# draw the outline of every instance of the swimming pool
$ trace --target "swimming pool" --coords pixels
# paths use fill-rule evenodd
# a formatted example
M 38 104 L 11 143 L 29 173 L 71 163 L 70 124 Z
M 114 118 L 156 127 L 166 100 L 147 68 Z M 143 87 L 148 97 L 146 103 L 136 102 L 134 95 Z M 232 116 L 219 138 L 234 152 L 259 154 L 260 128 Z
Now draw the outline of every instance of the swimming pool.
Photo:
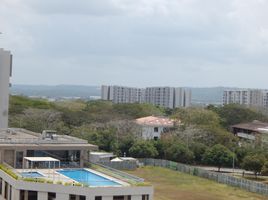
M 28 178 L 39 178 L 44 177 L 41 173 L 34 171 L 32 172 L 22 172 L 19 174 L 23 177 Z
M 96 174 L 87 170 L 83 169 L 70 169 L 66 170 L 58 170 L 57 172 L 74 180 L 81 183 L 86 184 L 90 186 L 118 186 L 122 185 L 118 183 L 102 176 Z

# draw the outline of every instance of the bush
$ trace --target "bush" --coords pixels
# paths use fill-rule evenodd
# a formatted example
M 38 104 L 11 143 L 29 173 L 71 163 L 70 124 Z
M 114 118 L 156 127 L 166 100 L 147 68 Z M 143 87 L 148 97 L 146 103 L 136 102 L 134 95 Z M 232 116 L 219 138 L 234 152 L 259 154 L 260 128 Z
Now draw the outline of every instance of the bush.
M 153 142 L 147 141 L 140 140 L 140 141 L 135 142 L 131 148 L 129 150 L 130 155 L 137 158 L 153 158 L 157 156 L 158 154 L 157 150 L 156 149 L 152 143 Z
M 242 165 L 242 168 L 246 170 L 253 171 L 256 177 L 257 177 L 257 174 L 261 172 L 265 162 L 265 157 L 263 155 L 259 155 L 258 154 L 254 155 L 249 155 L 244 158 L 241 167 Z
M 9 175 L 13 178 L 17 180 L 19 178 L 18 175 L 11 170 L 5 166 L 1 164 L 0 167 L 0 169 Z
M 224 166 L 231 166 L 233 158 L 235 155 L 228 149 L 225 146 L 218 144 L 212 147 L 205 152 L 203 160 L 206 164 L 214 165 L 218 167 L 218 171 L 220 171 L 220 168 Z
M 261 174 L 265 176 L 267 176 L 268 174 L 268 161 L 266 161 L 263 166 L 261 170 Z

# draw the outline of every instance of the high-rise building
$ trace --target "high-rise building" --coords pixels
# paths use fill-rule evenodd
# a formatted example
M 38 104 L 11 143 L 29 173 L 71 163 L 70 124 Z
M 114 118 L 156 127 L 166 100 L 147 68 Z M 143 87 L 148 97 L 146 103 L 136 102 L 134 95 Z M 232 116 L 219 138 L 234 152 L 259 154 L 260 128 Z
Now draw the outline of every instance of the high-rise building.
M 165 87 L 155 87 L 139 88 L 135 88 L 119 86 L 102 86 L 102 100 L 109 100 L 115 103 L 149 103 L 154 105 L 163 107 L 168 108 L 185 107 L 189 107 L 191 104 L 191 91 L 183 88 Z
M 249 106 L 258 107 L 268 107 L 268 92 L 267 90 L 253 89 L 245 89 L 243 90 L 228 90 L 224 91 L 223 98 L 223 105 L 230 104 L 237 104 Z
M 8 116 L 9 96 L 9 88 L 10 82 L 9 82 L 12 72 L 12 56 L 10 52 L 11 51 L 5 51 L 4 49 L 0 49 L 0 129 L 7 128 L 8 128 Z

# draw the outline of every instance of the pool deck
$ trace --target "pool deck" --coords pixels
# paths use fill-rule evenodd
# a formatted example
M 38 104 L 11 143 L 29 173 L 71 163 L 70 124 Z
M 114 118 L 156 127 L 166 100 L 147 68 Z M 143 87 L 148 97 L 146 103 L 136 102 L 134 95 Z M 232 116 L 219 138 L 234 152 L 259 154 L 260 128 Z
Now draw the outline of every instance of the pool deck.
M 79 184 L 80 183 L 76 181 L 58 172 L 58 171 L 63 170 L 76 170 L 74 169 L 59 168 L 57 169 L 15 169 L 13 170 L 16 174 L 21 175 L 21 173 L 29 172 L 37 172 L 41 174 L 43 176 L 41 177 L 37 177 L 40 179 L 45 179 L 46 181 L 50 181 L 56 184 L 58 183 L 67 184 L 71 184 L 71 185 L 75 184 Z M 130 184 L 124 181 L 118 179 L 99 172 L 95 170 L 87 168 L 78 168 L 79 170 L 83 169 L 102 177 L 103 177 L 111 181 L 118 183 L 120 185 L 97 186 L 93 186 L 91 185 L 87 187 L 126 187 L 130 186 Z M 32 177 L 34 179 L 36 179 L 36 177 Z M 27 178 L 31 178 L 31 177 L 24 177 Z

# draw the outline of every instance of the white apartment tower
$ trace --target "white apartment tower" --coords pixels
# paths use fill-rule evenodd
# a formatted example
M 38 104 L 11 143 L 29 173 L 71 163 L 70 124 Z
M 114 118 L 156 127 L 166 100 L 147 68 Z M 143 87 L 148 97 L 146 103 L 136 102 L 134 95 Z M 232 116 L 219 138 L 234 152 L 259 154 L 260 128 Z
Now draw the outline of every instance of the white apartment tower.
M 120 86 L 102 86 L 102 100 L 109 100 L 114 102 L 112 103 L 149 103 L 154 105 L 172 109 L 178 107 L 189 107 L 191 104 L 191 91 L 183 88 L 165 87 L 155 87 L 139 88 L 135 88 Z
M 246 89 L 242 90 L 228 90 L 224 91 L 223 98 L 223 105 L 232 104 L 237 104 L 249 106 L 258 107 L 267 107 L 268 109 L 268 92 L 267 90 L 253 89 Z
M 11 51 L 4 51 L 6 50 L 0 48 L 0 129 L 8 128 L 8 117 L 9 97 L 9 87 L 10 83 L 9 80 L 11 76 L 12 72 L 12 56 L 10 52 Z

